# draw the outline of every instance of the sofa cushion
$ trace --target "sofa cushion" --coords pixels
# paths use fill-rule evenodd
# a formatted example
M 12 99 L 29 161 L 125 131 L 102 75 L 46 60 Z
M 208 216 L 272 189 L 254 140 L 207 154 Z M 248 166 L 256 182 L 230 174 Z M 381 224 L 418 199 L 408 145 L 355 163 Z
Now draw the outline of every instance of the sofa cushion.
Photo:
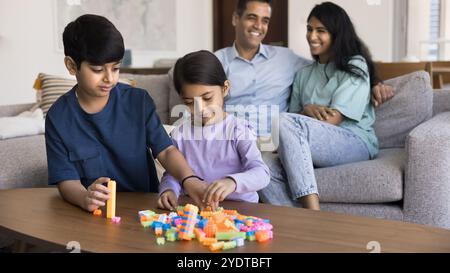
M 404 163 L 406 159 L 405 149 L 386 149 L 380 151 L 379 156 L 373 160 L 327 168 L 317 169 L 315 171 L 321 202 L 340 203 L 383 203 L 399 201 L 403 199 Z
M 47 113 L 51 106 L 55 103 L 58 98 L 72 89 L 77 83 L 76 79 L 74 77 L 70 78 L 46 74 L 44 73 L 39 73 L 35 83 L 34 88 L 40 93 L 37 97 L 38 102 L 39 106 L 42 110 L 45 118 Z M 134 82 L 128 79 L 122 77 L 118 81 L 127 84 L 134 85 Z
M 36 135 L 27 137 L 4 140 L 0 141 L 0 157 L 3 161 L 0 165 L 0 189 L 5 189 L 29 187 L 46 187 L 48 182 L 46 153 L 45 144 L 45 139 L 44 135 Z
M 386 81 L 385 84 L 393 86 L 395 91 L 395 97 L 379 107 L 376 111 L 376 121 L 374 126 L 379 142 L 380 148 L 397 148 L 404 147 L 406 138 L 410 131 L 418 125 L 432 117 L 433 105 L 433 93 L 430 81 L 430 77 L 428 73 L 424 71 L 419 71 Z
M 156 106 L 158 115 L 163 123 L 166 124 L 169 122 L 169 89 L 170 91 L 169 83 L 169 79 L 167 74 L 161 75 L 145 75 L 125 74 L 121 74 L 121 77 L 131 79 L 136 83 L 136 87 L 146 90 L 150 95 L 154 101 Z

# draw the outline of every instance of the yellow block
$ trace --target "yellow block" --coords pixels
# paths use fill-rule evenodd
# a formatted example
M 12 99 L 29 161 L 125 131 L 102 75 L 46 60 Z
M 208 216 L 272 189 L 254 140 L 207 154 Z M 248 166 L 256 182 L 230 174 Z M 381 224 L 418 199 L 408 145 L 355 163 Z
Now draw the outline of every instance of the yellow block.
M 111 199 L 107 200 L 107 218 L 109 219 L 113 219 L 111 218 L 115 217 L 116 205 L 116 182 L 113 180 L 112 180 L 108 182 L 108 189 L 110 192 L 110 198 Z

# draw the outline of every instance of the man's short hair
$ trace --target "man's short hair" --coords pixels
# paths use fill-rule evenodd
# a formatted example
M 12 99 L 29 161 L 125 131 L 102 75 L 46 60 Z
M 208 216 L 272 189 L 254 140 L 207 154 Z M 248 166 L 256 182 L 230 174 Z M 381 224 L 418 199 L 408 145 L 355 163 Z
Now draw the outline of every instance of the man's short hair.
M 271 7 L 272 3 L 272 0 L 239 0 L 236 7 L 236 12 L 240 18 L 243 14 L 247 8 L 247 4 L 250 2 L 256 1 L 257 2 L 266 3 L 270 5 Z
M 74 21 L 68 24 L 65 29 L 63 35 L 64 51 L 66 56 L 71 57 L 76 63 L 79 70 L 82 62 L 86 61 L 94 65 L 101 65 L 113 62 L 117 62 L 123 59 L 125 49 L 122 35 L 110 21 L 104 17 L 96 15 L 87 14 L 79 17 Z

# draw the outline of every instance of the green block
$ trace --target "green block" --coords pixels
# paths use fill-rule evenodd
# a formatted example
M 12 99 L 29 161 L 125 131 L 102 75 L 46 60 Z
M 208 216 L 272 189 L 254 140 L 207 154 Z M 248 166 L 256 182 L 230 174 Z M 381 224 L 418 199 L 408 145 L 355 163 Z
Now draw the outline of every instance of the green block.
M 236 241 L 231 241 L 229 242 L 225 242 L 223 246 L 223 250 L 227 250 L 232 249 L 237 247 L 237 245 Z
M 216 235 L 216 239 L 219 241 L 228 241 L 237 238 L 246 238 L 246 233 L 244 232 L 217 232 Z
M 157 240 L 156 241 L 158 245 L 164 245 L 165 243 L 165 238 L 163 237 L 157 237 Z

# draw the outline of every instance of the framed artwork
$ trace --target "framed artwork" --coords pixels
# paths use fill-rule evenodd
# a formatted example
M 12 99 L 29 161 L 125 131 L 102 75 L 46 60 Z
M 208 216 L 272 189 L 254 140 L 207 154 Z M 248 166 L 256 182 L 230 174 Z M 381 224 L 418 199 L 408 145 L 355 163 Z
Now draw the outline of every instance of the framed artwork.
M 112 22 L 122 34 L 124 38 L 126 48 L 130 50 L 143 51 L 161 51 L 168 52 L 177 50 L 176 31 L 176 0 L 74 0 L 54 0 L 54 13 L 57 51 L 63 51 L 62 34 L 66 25 L 80 16 L 84 14 L 95 14 L 104 16 Z

